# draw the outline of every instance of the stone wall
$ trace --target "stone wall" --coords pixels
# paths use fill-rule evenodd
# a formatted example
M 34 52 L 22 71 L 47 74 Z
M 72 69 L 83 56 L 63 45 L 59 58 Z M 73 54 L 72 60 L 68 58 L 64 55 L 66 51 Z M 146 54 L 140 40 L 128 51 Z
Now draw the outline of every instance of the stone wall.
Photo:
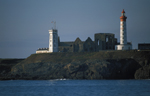
M 115 50 L 115 46 L 117 43 L 117 39 L 116 39 L 114 34 L 108 33 L 98 33 L 96 34 L 95 35 L 95 39 L 93 42 L 92 40 L 89 36 L 87 39 L 88 40 L 82 41 L 81 42 L 80 38 L 78 38 L 73 42 L 60 42 L 60 40 L 58 40 L 59 42 L 59 52 L 96 52 L 102 50 Z
M 59 52 L 73 52 L 73 46 L 59 46 L 59 50 L 58 48 Z
M 114 35 L 115 34 L 107 33 L 99 33 L 95 34 L 95 41 L 96 51 L 105 50 L 115 50 L 115 45 L 117 44 L 117 40 Z
M 95 44 L 91 39 L 89 36 L 88 38 L 84 43 L 84 52 L 95 52 L 96 51 Z

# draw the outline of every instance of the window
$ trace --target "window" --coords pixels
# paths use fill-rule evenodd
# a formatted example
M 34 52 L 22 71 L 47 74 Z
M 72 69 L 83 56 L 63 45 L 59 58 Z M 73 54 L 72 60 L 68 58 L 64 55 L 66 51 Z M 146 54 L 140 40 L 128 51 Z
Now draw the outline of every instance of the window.
M 108 37 L 106 35 L 106 42 L 108 42 Z
M 98 46 L 99 44 L 99 39 L 97 42 Z

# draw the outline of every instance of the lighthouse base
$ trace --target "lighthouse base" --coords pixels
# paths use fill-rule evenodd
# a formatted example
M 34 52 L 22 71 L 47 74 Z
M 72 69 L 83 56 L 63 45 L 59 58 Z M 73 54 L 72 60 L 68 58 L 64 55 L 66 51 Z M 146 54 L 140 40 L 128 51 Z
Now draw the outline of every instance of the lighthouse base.
M 130 44 L 122 44 L 120 45 L 116 45 L 116 48 L 114 49 L 119 50 L 131 50 L 132 49 L 132 45 Z

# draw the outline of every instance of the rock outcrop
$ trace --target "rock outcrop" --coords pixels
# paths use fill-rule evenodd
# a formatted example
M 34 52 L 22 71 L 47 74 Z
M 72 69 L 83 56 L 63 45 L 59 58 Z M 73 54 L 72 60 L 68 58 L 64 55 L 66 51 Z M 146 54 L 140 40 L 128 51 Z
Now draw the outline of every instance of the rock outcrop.
M 52 79 L 59 79 L 63 78 L 70 79 L 150 79 L 150 51 L 103 51 L 99 52 L 91 52 L 63 53 L 53 53 L 37 54 L 33 54 L 27 58 L 25 59 L 0 59 L 0 80 L 17 79 L 41 80 Z
M 11 75 L 10 77 L 11 72 L 11 68 L 18 63 L 24 60 L 25 59 L 0 59 L 0 80 L 1 80 L 5 79 L 3 80 L 7 79 L 11 79 Z
M 138 63 L 131 59 L 122 59 L 118 60 L 87 60 L 83 62 L 77 61 L 72 62 L 68 63 L 51 63 L 45 62 L 47 63 L 39 62 L 39 63 L 16 65 L 16 66 L 12 68 L 12 74 L 14 74 L 17 78 L 24 79 L 58 79 L 62 78 L 73 79 L 134 79 L 134 74 L 136 70 L 140 67 L 138 64 Z
M 137 70 L 136 69 L 135 75 L 135 79 L 150 79 L 150 61 L 148 60 L 143 61 L 145 62 L 140 62 L 140 63 L 142 67 Z M 150 58 L 150 57 L 149 56 L 149 58 Z
M 103 51 L 99 52 L 91 52 L 81 53 L 83 52 L 77 53 L 53 53 L 37 54 L 33 54 L 23 61 L 19 63 L 12 67 L 11 71 L 11 75 L 13 79 L 59 79 L 63 78 L 72 79 L 146 79 L 150 77 L 147 74 L 149 67 L 143 67 L 145 66 L 149 66 L 149 63 L 146 64 L 148 65 L 144 65 L 143 62 L 145 63 L 145 61 L 149 62 L 150 52 L 150 51 Z M 142 75 L 141 70 L 144 70 Z M 141 69 L 141 68 L 145 68 L 146 69 Z

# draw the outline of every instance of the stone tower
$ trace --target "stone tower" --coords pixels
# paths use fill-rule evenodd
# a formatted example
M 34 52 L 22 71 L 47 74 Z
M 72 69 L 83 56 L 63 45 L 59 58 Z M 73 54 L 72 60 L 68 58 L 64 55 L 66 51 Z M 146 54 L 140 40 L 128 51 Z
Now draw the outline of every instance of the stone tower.
M 122 12 L 121 11 L 120 24 L 120 45 L 117 45 L 117 48 L 115 49 L 120 50 L 128 50 L 132 49 L 132 45 L 127 43 L 127 35 L 126 26 L 126 22 L 127 16 L 126 18 L 124 8 Z
M 51 29 L 53 30 L 49 30 L 49 52 L 58 52 L 58 38 L 57 29 Z

